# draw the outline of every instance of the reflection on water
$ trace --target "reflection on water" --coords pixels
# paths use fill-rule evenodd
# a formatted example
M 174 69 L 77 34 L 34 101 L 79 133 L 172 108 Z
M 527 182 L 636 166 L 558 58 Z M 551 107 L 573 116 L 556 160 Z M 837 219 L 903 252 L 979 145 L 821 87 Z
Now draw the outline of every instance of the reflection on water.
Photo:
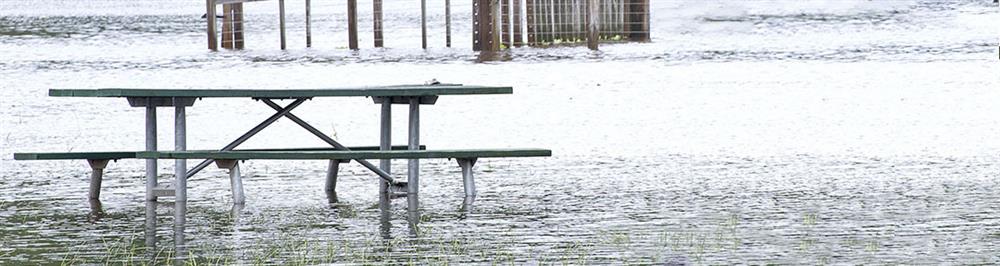
M 157 202 L 153 201 L 146 201 L 145 212 L 145 235 L 145 246 L 151 251 L 157 250 L 157 229 L 157 217 L 156 219 L 157 212 L 156 210 L 157 206 Z
M 278 51 L 273 2 L 248 4 L 248 49 L 210 53 L 203 48 L 202 1 L 14 1 L 0 3 L 0 200 L 0 264 L 84 264 L 182 260 L 202 264 L 446 264 L 892 264 L 1000 264 L 999 122 L 996 5 L 982 1 L 653 1 L 653 42 L 605 45 L 596 53 L 583 47 L 517 48 L 486 62 L 470 50 L 469 25 L 455 24 L 456 49 L 443 48 L 442 8 L 431 8 L 431 49 L 422 51 L 412 1 L 386 0 L 387 48 L 347 51 L 342 1 L 314 2 L 313 49 L 304 48 L 300 10 L 289 8 L 289 51 Z M 173 203 L 144 201 L 144 162 L 124 159 L 107 168 L 100 201 L 87 201 L 89 169 L 83 161 L 12 161 L 14 151 L 141 150 L 143 113 L 119 99 L 48 98 L 47 88 L 142 87 L 193 88 L 312 88 L 419 83 L 433 78 L 444 82 L 515 86 L 514 95 L 444 97 L 424 110 L 421 140 L 432 148 L 543 147 L 556 151 L 551 159 L 487 159 L 476 164 L 478 198 L 465 199 L 458 167 L 446 160 L 421 161 L 421 213 L 408 212 L 404 198 L 381 203 L 375 177 L 355 163 L 341 165 L 337 193 L 325 193 L 326 161 L 247 161 L 244 168 L 247 204 L 233 205 L 226 171 L 209 168 L 190 179 L 186 223 L 175 225 Z M 274 112 L 250 99 L 203 99 L 189 109 L 189 148 L 217 149 Z M 378 142 L 378 108 L 368 99 L 323 99 L 311 99 L 294 113 L 347 145 L 370 146 Z M 248 148 L 324 146 L 294 124 L 279 122 L 244 144 Z M 172 147 L 169 112 L 163 112 L 159 147 Z M 470 6 L 454 2 L 455 21 L 469 20 Z M 169 173 L 173 162 L 162 162 L 160 172 Z M 370 43 L 370 33 L 361 33 L 362 44 Z M 405 116 L 397 116 L 394 125 L 405 125 Z M 396 128 L 397 144 L 406 128 Z
M 102 204 L 99 199 L 91 199 L 89 200 L 91 211 L 90 221 L 93 222 L 99 222 L 104 215 L 104 212 Z

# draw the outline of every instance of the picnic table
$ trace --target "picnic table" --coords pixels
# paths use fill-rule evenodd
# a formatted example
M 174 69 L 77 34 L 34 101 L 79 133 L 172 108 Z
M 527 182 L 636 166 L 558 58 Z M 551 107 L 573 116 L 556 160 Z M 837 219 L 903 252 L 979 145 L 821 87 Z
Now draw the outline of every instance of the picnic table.
M 380 178 L 380 202 L 399 197 L 406 197 L 408 209 L 415 211 L 419 206 L 419 160 L 434 158 L 456 159 L 462 171 L 466 196 L 475 196 L 476 192 L 472 171 L 477 159 L 487 157 L 524 157 L 551 156 L 551 151 L 544 149 L 497 149 L 429 150 L 420 144 L 420 105 L 434 105 L 439 97 L 445 95 L 469 95 L 512 94 L 512 87 L 478 86 L 455 84 L 435 84 L 345 88 L 265 90 L 257 89 L 146 89 L 124 88 L 89 89 L 50 89 L 49 97 L 104 97 L 125 98 L 131 106 L 145 108 L 145 151 L 15 153 L 15 160 L 30 160 L 86 159 L 92 167 L 90 199 L 98 199 L 103 171 L 109 160 L 136 158 L 146 160 L 146 200 L 152 202 L 161 197 L 173 196 L 175 200 L 175 223 L 183 224 L 186 216 L 187 179 L 213 163 L 229 171 L 234 204 L 242 204 L 245 200 L 238 162 L 248 160 L 330 160 L 326 185 L 327 192 L 334 192 L 340 162 L 356 161 Z M 219 150 L 187 150 L 186 140 L 187 136 L 186 114 L 196 101 L 205 98 L 251 98 L 262 103 L 276 112 Z M 378 146 L 346 147 L 291 112 L 308 100 L 317 97 L 368 97 L 381 106 L 380 121 L 380 142 Z M 238 146 L 281 118 L 289 119 L 332 147 L 297 149 L 293 148 L 237 150 Z M 157 107 L 172 107 L 174 111 L 174 150 L 161 152 L 157 146 Z M 409 106 L 408 141 L 406 146 L 391 146 L 391 104 L 404 104 Z M 159 159 L 175 159 L 173 187 L 157 181 L 157 164 Z M 407 180 L 395 179 L 390 173 L 390 159 L 408 159 Z M 191 169 L 187 167 L 187 159 L 204 159 Z M 282 107 L 274 100 L 293 100 Z M 380 166 L 376 167 L 367 159 L 380 159 Z

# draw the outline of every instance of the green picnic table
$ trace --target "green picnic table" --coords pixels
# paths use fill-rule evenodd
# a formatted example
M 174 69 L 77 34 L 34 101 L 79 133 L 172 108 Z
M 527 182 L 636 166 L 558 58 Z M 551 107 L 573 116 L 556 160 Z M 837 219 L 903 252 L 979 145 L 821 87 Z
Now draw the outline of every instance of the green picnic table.
M 186 180 L 214 162 L 220 167 L 229 170 L 234 203 L 241 204 L 245 201 L 238 162 L 248 160 L 329 160 L 326 191 L 334 192 L 339 164 L 353 160 L 364 166 L 380 178 L 380 203 L 396 197 L 406 197 L 409 211 L 419 208 L 419 159 L 444 158 L 456 159 L 462 170 L 466 197 L 476 196 L 472 168 L 479 157 L 526 157 L 551 156 L 551 151 L 544 149 L 496 149 L 426 150 L 420 143 L 420 105 L 433 105 L 441 95 L 469 95 L 512 94 L 512 87 L 475 86 L 456 84 L 435 84 L 342 88 L 261 90 L 263 89 L 149 89 L 127 88 L 83 89 L 50 89 L 49 97 L 106 97 L 125 98 L 131 106 L 145 108 L 145 151 L 38 153 L 16 153 L 15 160 L 87 159 L 93 169 L 90 198 L 95 199 L 99 196 L 101 173 L 109 160 L 140 158 L 146 160 L 146 201 L 156 201 L 158 197 L 174 196 L 176 209 L 175 218 L 181 225 L 186 218 L 187 184 Z M 275 113 L 220 149 L 187 151 L 186 142 L 186 111 L 198 100 L 205 98 L 252 98 L 273 109 Z M 381 106 L 380 123 L 380 144 L 376 147 L 346 147 L 290 112 L 308 100 L 317 97 L 368 97 Z M 238 146 L 284 116 L 331 146 L 327 148 L 292 149 L 235 150 Z M 174 107 L 174 150 L 161 152 L 157 146 L 157 107 Z M 391 104 L 405 104 L 409 106 L 408 141 L 406 146 L 391 146 Z M 173 187 L 157 182 L 157 159 L 176 159 Z M 408 172 L 406 181 L 390 176 L 390 159 L 408 159 Z M 189 170 L 186 163 L 187 159 L 205 159 Z M 366 159 L 381 159 L 379 168 L 370 163 Z M 282 107 L 274 100 L 293 100 Z

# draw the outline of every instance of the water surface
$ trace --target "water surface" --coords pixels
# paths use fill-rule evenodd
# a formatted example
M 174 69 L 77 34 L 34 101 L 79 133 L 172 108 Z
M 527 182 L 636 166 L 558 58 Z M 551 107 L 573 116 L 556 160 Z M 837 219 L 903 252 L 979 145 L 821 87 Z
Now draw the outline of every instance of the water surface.
M 248 204 L 233 215 L 226 174 L 212 166 L 189 181 L 187 244 L 191 256 L 215 263 L 398 263 L 633 264 L 675 262 L 693 264 L 1000 264 L 1000 127 L 997 5 L 983 1 L 652 1 L 652 42 L 604 45 L 598 53 L 579 47 L 513 49 L 507 61 L 479 63 L 471 48 L 469 3 L 454 3 L 455 48 L 444 48 L 443 3 L 429 1 L 430 50 L 419 49 L 419 6 L 411 1 L 386 1 L 386 48 L 371 49 L 370 14 L 360 11 L 362 51 L 347 51 L 344 3 L 314 2 L 313 48 L 304 48 L 303 1 L 289 1 L 289 50 L 278 51 L 276 1 L 246 4 L 248 50 L 209 52 L 204 48 L 203 1 L 24 1 L 0 2 L 0 206 L 0 264 L 75 263 L 160 259 L 173 251 L 171 205 L 158 204 L 155 246 L 145 244 L 144 163 L 127 159 L 110 164 L 98 212 L 86 199 L 89 170 L 83 161 L 12 161 L 12 152 L 38 151 L 134 150 L 143 148 L 143 113 L 121 99 L 48 98 L 48 88 L 152 87 L 173 88 L 312 88 L 420 83 L 432 79 L 455 83 L 514 86 L 514 95 L 442 97 L 437 104 L 423 108 L 421 142 L 432 148 L 541 147 L 555 150 L 552 159 L 482 159 L 477 166 L 478 197 L 472 205 L 463 205 L 461 175 L 454 161 L 422 161 L 422 217 L 417 237 L 411 236 L 403 200 L 394 201 L 387 221 L 378 207 L 375 178 L 356 162 L 342 167 L 337 204 L 329 204 L 323 189 L 324 161 L 250 161 L 243 165 Z M 189 149 L 218 149 L 272 113 L 264 104 L 247 99 L 204 99 L 188 110 Z M 377 144 L 378 106 L 363 98 L 325 98 L 309 101 L 294 113 L 348 145 Z M 280 121 L 242 146 L 247 148 L 323 146 L 321 142 L 288 121 Z M 171 110 L 160 110 L 159 147 L 173 147 Z M 394 135 L 400 145 L 406 133 L 404 109 L 396 107 Z M 171 180 L 172 161 L 160 162 L 161 180 Z M 394 174 L 404 175 L 405 161 L 394 162 Z M 358 1 L 365 12 L 372 2 Z

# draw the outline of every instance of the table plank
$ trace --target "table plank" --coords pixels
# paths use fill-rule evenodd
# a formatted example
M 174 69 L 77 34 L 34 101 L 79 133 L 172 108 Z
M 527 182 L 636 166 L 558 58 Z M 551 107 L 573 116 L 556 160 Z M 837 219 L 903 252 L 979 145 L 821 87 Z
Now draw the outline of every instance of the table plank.
M 123 151 L 119 152 L 75 152 L 53 153 L 14 153 L 14 160 L 63 160 L 82 159 L 105 160 L 115 160 L 129 158 L 135 158 L 137 152 L 131 151 Z
M 305 160 L 322 159 L 326 160 L 341 159 L 417 159 L 440 158 L 475 158 L 498 157 L 544 157 L 551 156 L 551 150 L 543 149 L 470 149 L 466 150 L 404 150 L 382 151 L 284 151 L 280 152 L 272 151 L 211 151 L 207 152 L 193 151 L 173 151 L 137 152 L 137 158 L 175 159 L 216 159 L 245 160 L 257 159 L 272 160 Z
M 401 85 L 395 86 L 344 88 L 296 89 L 282 89 L 278 90 L 266 89 L 160 89 L 126 88 L 78 89 L 49 89 L 49 96 L 58 97 L 177 97 L 200 98 L 242 97 L 279 99 L 321 97 L 376 96 L 422 96 L 455 95 L 500 94 L 513 94 L 512 87 L 506 86 L 448 85 Z

